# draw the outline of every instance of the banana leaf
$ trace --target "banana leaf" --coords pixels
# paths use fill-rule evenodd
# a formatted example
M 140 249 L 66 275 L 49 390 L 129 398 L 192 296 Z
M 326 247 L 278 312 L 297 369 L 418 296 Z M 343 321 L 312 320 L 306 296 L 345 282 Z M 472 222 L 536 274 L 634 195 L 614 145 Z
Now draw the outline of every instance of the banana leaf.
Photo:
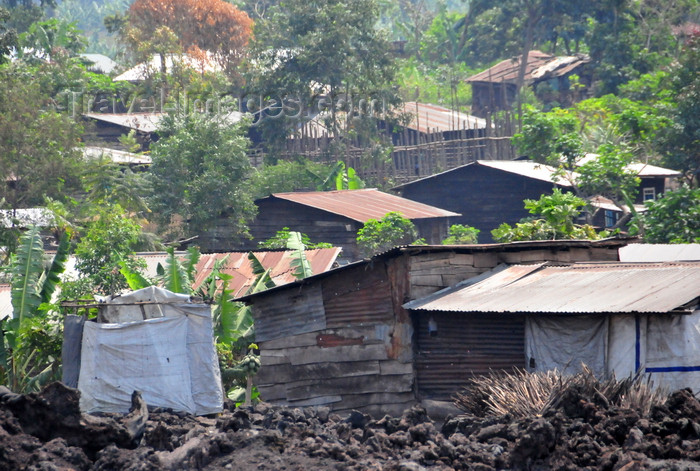
M 145 288 L 152 285 L 152 283 L 136 270 L 132 270 L 125 261 L 119 260 L 120 272 L 125 278 L 130 289 L 133 290 L 137 290 Z
M 185 268 L 175 255 L 173 246 L 167 249 L 168 256 L 162 279 L 164 288 L 174 293 L 191 294 L 191 281 Z
M 56 253 L 53 258 L 52 262 L 44 278 L 40 293 L 42 303 L 47 303 L 51 302 L 52 297 L 61 281 L 60 275 L 65 272 L 65 265 L 68 259 L 70 248 L 70 237 L 65 233 L 61 236 Z
M 187 253 L 184 258 L 184 263 L 183 268 L 187 274 L 188 278 L 191 282 L 195 279 L 195 268 L 201 257 L 201 254 L 197 247 L 190 247 L 187 249 Z
M 312 275 L 312 271 L 305 254 L 305 247 L 302 241 L 301 233 L 292 231 L 289 234 L 287 242 L 287 248 L 292 251 L 292 260 L 290 264 L 293 270 L 293 275 L 298 279 L 303 279 Z
M 33 226 L 21 238 L 16 255 L 13 261 L 12 272 L 11 299 L 13 310 L 13 317 L 21 322 L 25 318 L 34 316 L 42 302 L 42 298 L 39 289 L 39 282 L 44 272 L 44 266 L 43 262 L 44 252 L 38 226 Z
M 253 293 L 277 286 L 276 285 L 270 276 L 270 270 L 266 270 L 262 264 L 252 251 L 248 253 L 248 258 L 251 263 L 256 278 L 252 286 L 248 289 L 247 294 Z

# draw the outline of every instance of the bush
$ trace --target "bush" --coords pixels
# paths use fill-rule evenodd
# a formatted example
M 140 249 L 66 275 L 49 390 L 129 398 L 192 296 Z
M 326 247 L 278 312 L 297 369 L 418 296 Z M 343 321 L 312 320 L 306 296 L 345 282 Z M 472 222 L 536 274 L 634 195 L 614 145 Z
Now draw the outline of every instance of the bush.
M 357 241 L 359 247 L 364 256 L 369 256 L 379 252 L 385 251 L 395 246 L 411 244 L 417 242 L 417 230 L 412 222 L 397 212 L 390 212 L 380 219 L 369 219 L 358 232 Z

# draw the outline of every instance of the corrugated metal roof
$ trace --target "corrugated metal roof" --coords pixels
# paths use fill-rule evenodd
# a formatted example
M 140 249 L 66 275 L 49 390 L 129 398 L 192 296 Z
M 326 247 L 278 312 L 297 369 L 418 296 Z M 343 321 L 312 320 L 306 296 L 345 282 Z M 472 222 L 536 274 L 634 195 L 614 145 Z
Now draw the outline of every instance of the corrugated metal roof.
M 456 130 L 471 129 L 485 129 L 487 126 L 486 120 L 481 118 L 440 106 L 431 104 L 412 102 L 404 102 L 400 110 L 411 115 L 411 121 L 406 127 L 425 133 L 436 131 L 445 132 Z
M 92 72 L 98 73 L 109 74 L 117 67 L 118 67 L 118 63 L 113 60 L 107 56 L 102 54 L 88 53 L 82 53 L 78 55 L 90 63 L 85 67 Z
M 681 172 L 674 170 L 660 167 L 649 164 L 639 163 L 632 163 L 627 166 L 628 169 L 634 172 L 639 176 L 665 176 L 669 177 L 681 175 Z
M 552 240 L 520 241 L 516 242 L 466 245 L 417 245 L 393 247 L 385 252 L 373 255 L 370 259 L 366 259 L 349 263 L 295 282 L 292 284 L 298 286 L 312 284 L 342 272 L 346 272 L 360 266 L 367 265 L 383 260 L 388 260 L 406 254 L 417 255 L 423 253 L 439 253 L 446 252 L 469 253 L 491 253 L 526 250 L 538 250 L 542 249 L 549 250 L 583 248 L 617 248 L 639 240 L 635 237 L 616 236 L 611 238 L 596 240 Z M 248 302 L 264 294 L 262 293 L 241 296 L 241 301 Z M 264 292 L 268 295 L 272 291 L 288 289 L 294 286 L 272 288 Z
M 83 116 L 97 120 L 148 133 L 155 132 L 160 121 L 167 113 L 154 112 L 152 113 L 87 113 Z
M 570 182 L 575 181 L 578 177 L 577 172 L 566 171 L 560 176 L 556 175 L 557 170 L 553 167 L 531 161 L 484 160 L 478 160 L 477 164 L 512 173 L 518 174 L 530 178 L 555 183 L 561 186 L 568 187 L 572 186 Z
M 12 317 L 13 309 L 11 301 L 11 284 L 0 284 L 0 321 L 8 317 Z
M 652 262 L 675 261 L 700 261 L 700 244 L 632 244 L 619 249 L 619 258 L 621 262 Z
M 168 114 L 163 112 L 130 112 L 128 113 L 87 113 L 83 116 L 93 119 L 109 123 L 147 133 L 155 132 L 158 129 L 160 121 Z M 217 115 L 221 122 L 228 124 L 234 124 L 238 122 L 243 118 L 244 114 L 236 111 L 231 111 Z
M 443 172 L 418 179 L 406 183 L 392 188 L 396 190 L 410 186 L 414 184 L 439 177 L 442 175 L 457 171 L 470 166 L 484 166 L 538 180 L 553 183 L 562 187 L 572 187 L 571 181 L 575 181 L 579 176 L 577 172 L 566 171 L 560 176 L 555 176 L 556 169 L 550 166 L 526 160 L 478 160 Z
M 278 198 L 343 216 L 356 221 L 363 223 L 370 219 L 380 219 L 390 212 L 398 212 L 408 219 L 415 219 L 459 216 L 459 214 L 393 195 L 374 189 L 361 189 L 357 190 L 343 190 L 319 192 L 308 192 L 276 193 L 267 198 Z
M 570 56 L 562 56 L 558 57 L 535 50 L 529 52 L 525 76 L 525 81 L 540 79 L 549 76 L 562 76 L 571 71 L 577 67 L 590 61 L 589 57 L 584 55 Z M 479 82 L 502 83 L 500 82 L 515 83 L 519 74 L 520 60 L 520 56 L 505 60 L 486 70 L 470 77 L 465 81 L 469 83 Z
M 616 263 L 583 263 L 560 266 L 546 265 L 512 266 L 472 285 L 452 287 L 425 299 L 413 301 L 404 306 L 409 309 L 462 312 L 578 314 L 599 313 L 668 313 L 700 298 L 700 263 L 687 262 L 651 263 Z
M 208 277 L 216 261 L 229 257 L 221 271 L 234 277 L 229 283 L 228 289 L 232 290 L 236 297 L 244 295 L 256 278 L 248 257 L 249 251 L 224 253 L 202 254 L 200 260 L 195 268 L 196 276 L 193 284 L 196 288 Z M 280 250 L 276 251 L 254 251 L 254 253 L 265 269 L 271 269 L 270 276 L 276 285 L 280 286 L 296 280 L 291 266 L 292 256 L 290 251 Z M 322 273 L 332 268 L 342 248 L 338 247 L 306 250 L 306 257 L 309 262 L 313 274 Z M 168 257 L 167 253 L 162 252 L 135 254 L 146 262 L 145 274 L 150 277 L 156 277 L 158 263 L 164 265 Z M 179 257 L 184 256 L 185 252 L 176 252 L 175 255 Z
M 675 170 L 659 167 L 646 163 L 634 162 L 636 163 L 631 163 L 626 166 L 627 170 L 632 172 L 641 177 L 661 176 L 668 177 L 678 176 L 682 173 Z M 578 161 L 576 165 L 581 166 L 597 159 L 600 155 L 593 153 L 588 153 Z
M 113 162 L 119 164 L 142 164 L 147 165 L 152 163 L 152 159 L 148 155 L 137 154 L 120 150 L 101 147 L 87 146 L 82 149 L 84 155 L 89 158 L 99 158 L 103 156 L 107 157 Z
M 248 252 L 233 252 L 227 253 L 203 254 L 196 268 L 196 276 L 193 286 L 198 287 L 210 274 L 215 262 L 227 256 L 227 260 L 221 272 L 234 276 L 229 283 L 228 289 L 232 290 L 234 297 L 242 296 L 246 293 L 255 280 L 256 276 L 253 272 L 253 268 L 248 258 Z M 271 269 L 270 276 L 277 287 L 297 280 L 293 274 L 294 269 L 291 265 L 292 259 L 292 251 L 260 251 L 254 253 L 265 269 Z M 313 274 L 319 274 L 331 269 L 341 251 L 339 247 L 307 250 L 306 257 L 309 262 Z
M 222 69 L 212 58 L 210 53 L 207 58 L 196 58 L 188 54 L 169 54 L 165 56 L 166 69 L 172 72 L 173 64 L 177 64 L 194 70 L 200 73 L 209 72 L 216 72 Z M 160 54 L 154 54 L 148 62 L 141 63 L 126 71 L 114 78 L 113 81 L 132 81 L 136 82 L 146 80 L 152 73 L 161 71 L 161 58 Z
M 50 227 L 54 222 L 54 215 L 48 208 L 22 208 L 16 209 L 0 210 L 0 227 L 8 228 L 16 226 L 18 227 L 25 228 L 34 225 L 42 227 Z

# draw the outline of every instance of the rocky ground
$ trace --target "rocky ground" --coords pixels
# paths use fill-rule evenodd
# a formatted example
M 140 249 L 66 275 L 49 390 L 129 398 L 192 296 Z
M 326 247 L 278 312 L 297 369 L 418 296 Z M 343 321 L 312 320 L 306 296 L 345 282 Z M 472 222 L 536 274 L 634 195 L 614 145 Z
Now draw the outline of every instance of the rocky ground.
M 451 469 L 483 471 L 497 469 L 534 470 L 700 470 L 700 403 L 688 389 L 670 394 L 664 406 L 655 407 L 644 417 L 632 410 L 616 408 L 599 399 L 572 395 L 555 410 L 543 416 L 524 419 L 462 416 L 448 420 L 439 430 L 422 408 L 414 407 L 399 418 L 385 417 L 377 420 L 356 411 L 348 417 L 335 416 L 325 408 L 291 409 L 260 404 L 253 408 L 228 410 L 216 417 L 198 417 L 166 411 L 148 411 L 135 399 L 135 411 L 127 416 L 111 415 L 96 417 L 81 414 L 78 407 L 78 392 L 55 382 L 38 394 L 16 395 L 0 387 L 0 470 L 15 470 L 235 470 L 447 470 Z

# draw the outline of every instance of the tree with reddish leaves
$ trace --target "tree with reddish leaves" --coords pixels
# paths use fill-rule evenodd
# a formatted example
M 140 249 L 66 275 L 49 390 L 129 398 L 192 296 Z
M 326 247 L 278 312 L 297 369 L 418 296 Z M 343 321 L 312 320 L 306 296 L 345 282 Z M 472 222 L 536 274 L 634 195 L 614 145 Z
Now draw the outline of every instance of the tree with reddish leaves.
M 161 54 L 185 52 L 199 59 L 205 59 L 208 53 L 224 70 L 229 77 L 236 77 L 236 66 L 239 64 L 252 32 L 253 22 L 246 13 L 223 0 L 135 0 L 128 11 L 128 20 L 123 31 L 125 38 L 133 51 L 143 53 L 156 53 Z

